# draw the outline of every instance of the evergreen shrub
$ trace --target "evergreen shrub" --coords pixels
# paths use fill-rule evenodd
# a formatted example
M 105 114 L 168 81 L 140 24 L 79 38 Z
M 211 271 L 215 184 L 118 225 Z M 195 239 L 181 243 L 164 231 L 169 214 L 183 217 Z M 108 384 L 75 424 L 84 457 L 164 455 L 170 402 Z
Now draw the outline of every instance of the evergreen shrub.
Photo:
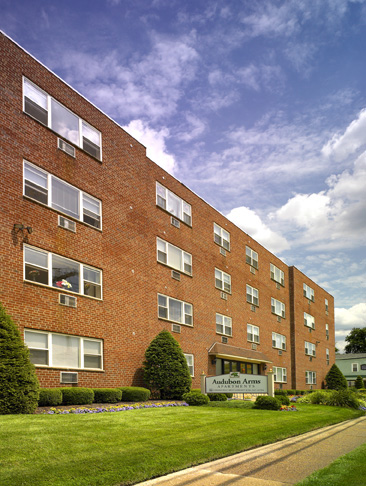
M 151 395 L 151 393 L 149 389 L 142 387 L 133 387 L 128 386 L 126 387 L 121 387 L 118 389 L 122 391 L 122 395 L 123 401 L 130 402 L 144 402 L 149 400 Z
M 227 397 L 226 394 L 222 393 L 208 393 L 209 400 L 212 401 L 227 401 Z
M 317 390 L 309 396 L 310 402 L 310 403 L 315 404 L 321 404 L 326 405 L 329 397 L 329 392 L 325 391 Z
M 257 409 L 268 410 L 278 410 L 281 408 L 281 404 L 277 398 L 276 397 L 264 396 L 258 396 L 254 404 L 253 408 Z
M 364 388 L 364 384 L 363 379 L 360 375 L 358 376 L 357 377 L 355 383 L 355 387 L 356 389 L 360 389 Z
M 94 394 L 93 390 L 89 388 L 75 387 L 64 387 L 59 389 L 62 391 L 62 405 L 77 405 L 92 404 L 94 399 Z
M 350 390 L 340 389 L 342 390 L 336 390 L 329 394 L 326 403 L 326 405 L 342 407 L 347 407 L 351 408 L 358 409 L 360 402 L 357 397 L 356 393 Z
M 19 331 L 15 324 L 0 303 L 0 414 L 33 414 L 38 405 L 39 393 L 39 385 L 34 366 L 30 361 L 28 348 L 24 344 Z
M 233 397 L 233 393 L 225 393 L 226 397 L 229 399 Z
M 279 396 L 287 396 L 287 391 L 282 389 L 276 389 L 274 392 L 274 393 L 276 397 Z
M 197 393 L 201 393 L 201 389 L 199 388 L 194 388 L 190 390 L 190 392 Z
M 93 389 L 94 395 L 94 403 L 116 403 L 121 401 L 122 399 L 122 390 L 118 388 L 95 388 Z
M 39 397 L 38 406 L 42 407 L 47 406 L 54 406 L 61 405 L 62 403 L 62 392 L 60 388 L 41 388 L 40 390 Z
M 290 405 L 290 400 L 288 396 L 282 395 L 276 395 L 276 397 L 275 397 L 281 404 L 282 405 Z
M 193 406 L 199 406 L 206 405 L 208 404 L 210 400 L 208 396 L 204 394 L 196 392 L 189 392 L 184 394 L 182 398 L 188 405 Z
M 179 344 L 168 331 L 163 330 L 156 336 L 150 344 L 145 353 L 144 372 L 144 379 L 147 386 L 153 392 L 158 391 L 161 399 L 182 399 L 183 394 L 189 392 L 192 381 L 187 363 L 185 357 Z
M 328 372 L 325 378 L 326 388 L 329 389 L 336 390 L 347 389 L 348 385 L 347 386 L 347 381 L 346 379 L 336 364 L 333 364 L 329 371 Z
M 287 391 L 287 395 L 294 395 L 296 394 L 296 390 L 292 389 L 288 389 Z

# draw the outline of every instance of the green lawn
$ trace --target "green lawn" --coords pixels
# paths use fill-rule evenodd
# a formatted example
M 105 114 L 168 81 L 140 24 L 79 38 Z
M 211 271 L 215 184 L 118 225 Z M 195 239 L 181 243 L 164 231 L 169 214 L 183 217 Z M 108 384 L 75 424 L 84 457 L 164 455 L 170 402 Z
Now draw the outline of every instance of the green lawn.
M 361 486 L 366 484 L 366 463 L 365 459 L 366 455 L 366 443 L 353 451 L 343 456 L 324 469 L 317 471 L 301 482 L 296 485 L 298 486 Z
M 216 407 L 188 407 L 134 410 L 114 413 L 72 415 L 22 415 L 0 416 L 0 474 L 2 486 L 44 485 L 61 486 L 127 485 L 254 447 L 272 442 L 316 428 L 361 416 L 362 412 L 343 408 L 309 405 L 299 405 L 299 412 L 277 412 L 231 407 L 230 408 Z

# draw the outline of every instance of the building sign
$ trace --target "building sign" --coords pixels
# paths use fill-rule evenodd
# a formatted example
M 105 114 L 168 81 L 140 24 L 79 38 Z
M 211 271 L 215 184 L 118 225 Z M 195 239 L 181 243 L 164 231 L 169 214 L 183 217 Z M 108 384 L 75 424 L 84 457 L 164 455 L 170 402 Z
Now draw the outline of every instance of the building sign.
M 206 393 L 241 393 L 264 394 L 268 393 L 268 381 L 267 376 L 262 375 L 244 374 L 237 372 L 232 372 L 228 374 L 210 377 L 206 377 Z

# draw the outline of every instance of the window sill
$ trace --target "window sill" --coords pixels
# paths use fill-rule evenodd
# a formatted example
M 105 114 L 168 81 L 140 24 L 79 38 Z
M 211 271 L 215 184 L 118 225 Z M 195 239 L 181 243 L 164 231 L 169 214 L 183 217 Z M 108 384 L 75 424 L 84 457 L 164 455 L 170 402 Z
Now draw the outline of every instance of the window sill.
M 255 344 L 259 346 L 260 344 L 260 342 L 255 341 L 247 339 L 248 344 L 249 343 L 251 343 Z
M 74 296 L 83 297 L 96 301 L 101 302 L 103 302 L 103 299 L 96 298 L 91 296 L 70 291 L 70 290 L 58 288 L 43 284 L 38 282 L 27 280 L 23 280 L 23 283 L 34 285 L 52 290 L 60 292 L 69 294 Z
M 230 253 L 231 252 L 231 248 L 229 249 L 226 248 L 222 245 L 221 245 L 214 240 L 214 244 L 220 248 L 221 248 L 226 251 Z
M 192 328 L 194 327 L 192 323 L 192 325 L 176 321 L 168 319 L 163 318 L 158 316 L 158 319 L 166 322 L 169 322 L 183 326 L 184 326 Z
M 283 352 L 287 352 L 287 349 L 280 348 L 272 346 L 272 349 L 278 350 Z
M 223 292 L 229 295 L 232 295 L 232 292 L 230 291 L 225 290 L 220 288 L 215 285 L 215 288 L 221 291 L 222 292 Z
M 94 372 L 101 373 L 105 373 L 105 369 L 82 368 L 62 367 L 43 365 L 37 364 L 33 364 L 36 368 L 52 370 L 57 370 L 77 372 L 91 372 L 96 373 Z
M 175 271 L 188 277 L 193 278 L 193 274 L 191 274 L 187 273 L 182 270 L 180 270 L 168 265 L 168 264 L 161 262 L 158 260 L 157 259 L 157 263 L 167 268 Z
M 224 333 L 221 333 L 217 331 L 216 330 L 216 334 L 227 337 L 231 338 L 234 336 L 230 335 Z

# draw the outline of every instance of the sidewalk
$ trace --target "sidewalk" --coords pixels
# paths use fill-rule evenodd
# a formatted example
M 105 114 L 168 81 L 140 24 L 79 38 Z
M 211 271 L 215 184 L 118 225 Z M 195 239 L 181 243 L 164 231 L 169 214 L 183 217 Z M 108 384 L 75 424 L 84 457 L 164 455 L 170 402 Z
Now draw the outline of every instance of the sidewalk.
M 134 486 L 279 486 L 292 485 L 302 480 L 315 471 L 324 468 L 339 457 L 366 443 L 366 416 L 340 423 L 310 432 L 272 444 L 241 453 L 155 479 L 140 483 Z

